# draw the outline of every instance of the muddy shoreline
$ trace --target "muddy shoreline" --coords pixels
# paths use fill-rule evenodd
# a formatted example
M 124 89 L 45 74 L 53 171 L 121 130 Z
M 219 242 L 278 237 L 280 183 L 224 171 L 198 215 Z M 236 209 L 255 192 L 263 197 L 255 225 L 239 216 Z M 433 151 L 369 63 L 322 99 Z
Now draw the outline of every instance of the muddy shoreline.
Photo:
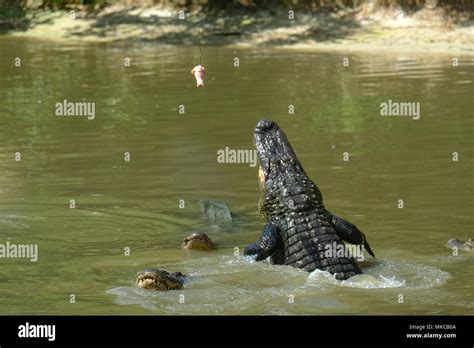
M 10 23 L 8 30 L 3 29 L 3 34 L 9 36 L 73 42 L 148 42 L 170 45 L 215 45 L 256 48 L 276 48 L 321 51 L 370 52 L 408 52 L 424 54 L 474 55 L 474 28 L 472 20 L 454 22 L 440 9 L 423 9 L 411 15 L 399 10 L 390 10 L 374 13 L 363 13 L 351 11 L 336 13 L 320 13 L 298 12 L 291 14 L 287 10 L 269 11 L 264 10 L 249 14 L 241 13 L 210 14 L 197 11 L 186 13 L 173 8 L 151 7 L 142 8 L 118 6 L 111 6 L 93 13 L 82 10 L 33 10 L 28 12 L 22 21 L 14 24 Z

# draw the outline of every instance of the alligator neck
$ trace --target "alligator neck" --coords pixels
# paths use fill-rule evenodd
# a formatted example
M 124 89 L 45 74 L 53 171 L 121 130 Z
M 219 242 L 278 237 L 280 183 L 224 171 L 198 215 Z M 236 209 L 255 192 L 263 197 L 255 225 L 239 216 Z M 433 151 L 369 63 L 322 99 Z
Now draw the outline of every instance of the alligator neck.
M 301 174 L 297 174 L 293 176 L 282 176 L 269 179 L 265 184 L 262 197 L 259 203 L 260 212 L 266 221 L 274 223 L 278 223 L 282 218 L 286 219 L 290 216 L 301 216 L 311 210 L 325 210 L 322 195 L 318 187 L 305 175 Z

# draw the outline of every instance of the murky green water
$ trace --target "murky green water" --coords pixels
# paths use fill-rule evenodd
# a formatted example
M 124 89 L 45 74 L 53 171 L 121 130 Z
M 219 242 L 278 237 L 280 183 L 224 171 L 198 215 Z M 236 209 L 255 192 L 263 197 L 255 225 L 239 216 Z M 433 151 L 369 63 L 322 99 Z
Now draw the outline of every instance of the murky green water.
M 473 253 L 462 253 L 455 258 L 444 245 L 449 238 L 473 238 L 473 59 L 460 56 L 460 67 L 452 67 L 450 56 L 372 55 L 350 55 L 350 67 L 342 68 L 343 54 L 204 48 L 203 64 L 206 68 L 206 88 L 197 90 L 189 71 L 198 61 L 199 49 L 154 46 L 79 45 L 0 38 L 0 243 L 38 243 L 39 261 L 0 258 L 0 314 L 426 314 L 473 314 Z M 258 119 L 265 117 L 275 120 L 285 130 L 307 172 L 321 188 L 328 208 L 358 225 L 366 234 L 379 259 L 366 263 L 366 275 L 340 283 L 319 272 L 310 274 L 288 267 L 251 262 L 233 255 L 234 247 L 242 247 L 256 239 L 264 225 L 257 212 L 257 169 L 246 164 L 217 164 L 218 149 L 252 149 L 252 131 Z M 148 266 L 189 273 L 191 277 L 184 291 L 161 293 L 147 292 L 133 287 L 134 273 Z M 196 202 L 206 197 L 225 201 L 238 217 L 232 224 L 212 224 L 202 219 Z M 379 104 L 386 100 L 421 102 L 421 119 L 380 117 Z M 96 119 L 55 116 L 55 104 L 64 100 L 96 102 Z M 214 253 L 181 251 L 181 239 L 191 230 L 205 231 L 220 247 Z M 14 67 L 14 57 L 21 57 L 21 67 Z M 295 115 L 288 115 L 288 105 L 295 105 Z M 131 58 L 131 67 L 124 67 L 124 57 Z M 131 162 L 124 162 L 124 152 L 131 153 Z M 459 152 L 459 162 L 452 161 L 452 152 Z M 397 200 L 404 199 L 404 209 L 397 208 Z M 233 67 L 234 57 L 240 58 L 240 67 Z M 349 162 L 343 162 L 343 152 L 349 152 Z M 71 198 L 76 201 L 76 209 L 69 208 Z M 185 200 L 185 209 L 178 208 L 180 199 Z M 69 303 L 71 293 L 76 295 L 76 303 Z M 185 105 L 185 114 L 179 114 L 179 105 Z M 21 161 L 15 161 L 15 152 L 21 152 Z M 126 247 L 131 249 L 131 256 L 123 256 Z M 405 303 L 397 303 L 401 293 Z

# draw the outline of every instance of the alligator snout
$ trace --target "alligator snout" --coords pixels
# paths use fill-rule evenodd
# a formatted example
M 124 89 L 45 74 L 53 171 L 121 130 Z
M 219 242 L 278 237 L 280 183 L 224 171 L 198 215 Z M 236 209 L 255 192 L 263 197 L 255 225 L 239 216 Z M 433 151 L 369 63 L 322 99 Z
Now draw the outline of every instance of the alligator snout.
M 261 119 L 257 124 L 255 130 L 256 133 L 261 133 L 264 131 L 271 129 L 275 124 L 273 121 L 265 119 Z

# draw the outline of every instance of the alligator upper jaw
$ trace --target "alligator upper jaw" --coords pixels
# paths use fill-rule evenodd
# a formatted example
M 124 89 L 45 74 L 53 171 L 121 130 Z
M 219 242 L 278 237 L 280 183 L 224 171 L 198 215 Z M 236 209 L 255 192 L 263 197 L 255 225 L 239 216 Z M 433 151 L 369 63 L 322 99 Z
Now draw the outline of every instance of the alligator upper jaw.
M 177 279 L 168 273 L 163 271 L 155 270 L 145 270 L 137 274 L 136 281 L 137 286 L 144 289 L 153 290 L 166 291 L 174 289 L 179 289 L 182 287 L 182 283 Z
M 267 120 L 260 120 L 257 124 L 254 131 L 254 143 L 256 147 L 260 170 L 262 173 L 263 178 L 267 178 L 270 168 L 270 162 L 271 158 L 270 153 L 272 149 L 272 142 L 277 138 L 273 135 L 272 137 L 272 130 L 275 124 L 271 121 Z
M 287 171 L 293 174 L 304 174 L 304 171 L 294 151 L 282 129 L 274 122 L 270 120 L 263 119 L 258 122 L 254 131 L 254 142 L 257 151 L 257 155 L 264 180 L 265 182 L 271 174 L 275 172 Z
M 215 246 L 211 239 L 205 234 L 203 233 L 193 233 L 193 234 L 183 239 L 182 248 L 186 249 L 205 250 L 209 250 L 214 249 Z

